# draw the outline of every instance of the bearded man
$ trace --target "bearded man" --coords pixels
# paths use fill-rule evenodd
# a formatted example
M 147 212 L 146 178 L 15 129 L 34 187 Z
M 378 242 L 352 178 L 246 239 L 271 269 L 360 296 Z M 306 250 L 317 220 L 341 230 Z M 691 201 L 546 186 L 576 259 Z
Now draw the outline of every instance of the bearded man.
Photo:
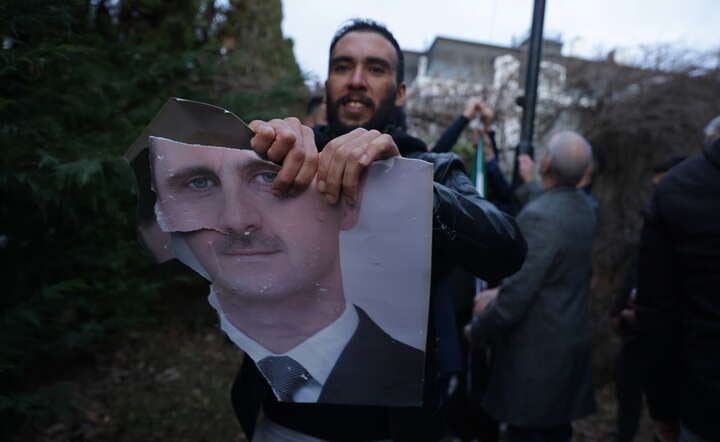
M 372 162 L 400 155 L 433 163 L 434 168 L 431 303 L 426 352 L 423 405 L 411 407 L 366 406 L 334 404 L 297 404 L 277 401 L 253 362 L 246 359 L 233 387 L 232 398 L 236 413 L 249 439 L 255 441 L 393 440 L 428 441 L 440 440 L 444 435 L 443 397 L 447 389 L 446 378 L 440 375 L 448 353 L 459 352 L 460 334 L 454 318 L 452 293 L 439 290 L 460 266 L 477 277 L 497 280 L 514 273 L 522 265 L 526 252 L 526 244 L 513 218 L 501 212 L 479 196 L 456 155 L 429 153 L 423 142 L 406 134 L 402 107 L 406 98 L 403 55 L 397 41 L 385 27 L 371 20 L 355 19 L 339 29 L 331 42 L 326 94 L 328 126 L 315 127 L 315 142 L 320 152 L 316 179 L 318 190 L 323 193 L 328 204 L 336 204 L 341 200 L 350 205 L 357 204 L 360 178 Z M 268 122 L 254 121 L 250 126 L 256 134 L 251 145 L 259 153 L 291 152 L 293 142 L 303 138 L 301 133 L 277 120 Z M 293 174 L 280 172 L 284 179 L 275 181 L 275 186 L 291 188 L 295 185 Z M 474 281 L 470 281 L 467 290 L 472 292 Z M 264 411 L 258 421 L 260 407 Z

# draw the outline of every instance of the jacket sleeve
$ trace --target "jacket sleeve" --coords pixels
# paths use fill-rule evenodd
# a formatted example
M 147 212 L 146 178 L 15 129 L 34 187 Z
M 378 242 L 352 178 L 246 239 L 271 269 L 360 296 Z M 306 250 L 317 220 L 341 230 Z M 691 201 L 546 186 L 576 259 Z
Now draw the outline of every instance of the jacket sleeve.
M 657 192 L 652 199 L 649 213 L 643 226 L 638 259 L 638 293 L 637 298 L 638 324 L 639 331 L 650 337 L 659 337 L 663 334 L 671 332 L 672 328 L 667 326 L 676 321 L 678 309 L 677 300 L 674 295 L 675 290 L 673 280 L 678 268 L 673 262 L 672 240 L 664 226 L 658 205 L 658 197 Z
M 678 386 L 682 384 L 678 375 L 682 370 L 677 368 L 681 357 L 679 335 L 681 308 L 677 294 L 679 290 L 675 282 L 677 273 L 681 271 L 681 266 L 674 262 L 673 245 L 672 238 L 666 228 L 660 208 L 660 195 L 656 192 L 651 201 L 650 210 L 643 227 L 638 258 L 638 283 L 636 305 L 637 314 L 636 329 L 639 336 L 639 346 L 645 353 L 644 357 L 649 367 L 654 367 L 646 381 L 647 397 L 656 414 L 663 416 L 671 416 L 677 413 Z
M 637 286 L 637 257 L 634 257 L 622 283 L 617 292 L 610 309 L 609 314 L 611 318 L 618 318 L 623 309 L 630 307 L 630 296 L 632 292 Z
M 480 315 L 473 318 L 472 325 L 473 342 L 481 342 L 487 340 L 494 340 L 511 327 L 521 321 L 537 295 L 548 272 L 553 265 L 559 253 L 557 242 L 547 232 L 551 231 L 550 221 L 547 217 L 535 212 L 523 212 L 518 218 L 518 223 L 525 236 L 528 246 L 528 254 L 520 270 L 504 282 L 495 301 L 490 304 Z
M 449 152 L 456 143 L 460 135 L 467 125 L 468 125 L 469 121 L 465 116 L 462 115 L 457 118 L 454 121 L 442 134 L 435 144 L 432 150 L 433 152 L 442 153 Z
M 486 162 L 486 172 L 488 187 L 489 188 L 491 200 L 499 206 L 505 208 L 512 210 L 515 205 L 514 195 L 509 183 L 503 174 L 496 158 Z
M 433 249 L 438 250 L 454 264 L 464 268 L 477 277 L 489 280 L 499 280 L 516 272 L 521 266 L 527 251 L 526 243 L 513 217 L 500 211 L 493 205 L 479 196 L 475 188 L 465 172 L 461 159 L 454 154 L 430 155 L 435 164 L 433 242 Z

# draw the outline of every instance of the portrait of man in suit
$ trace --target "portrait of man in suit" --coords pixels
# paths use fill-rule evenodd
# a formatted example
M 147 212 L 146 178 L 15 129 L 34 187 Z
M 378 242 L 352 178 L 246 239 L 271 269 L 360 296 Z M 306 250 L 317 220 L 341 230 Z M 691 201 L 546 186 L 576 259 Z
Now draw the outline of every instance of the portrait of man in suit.
M 253 360 L 279 400 L 288 402 L 357 404 L 412 405 L 421 403 L 425 353 L 421 349 L 398 340 L 383 328 L 394 319 L 376 314 L 383 308 L 358 306 L 357 296 L 348 297 L 346 282 L 366 278 L 361 268 L 375 265 L 356 253 L 373 233 L 360 230 L 362 237 L 348 242 L 351 248 L 341 253 L 341 234 L 357 227 L 362 202 L 351 204 L 345 200 L 330 205 L 318 190 L 314 179 L 307 189 L 294 195 L 273 192 L 272 184 L 282 167 L 251 150 L 181 142 L 166 137 L 150 136 L 148 142 L 149 187 L 154 195 L 153 213 L 158 229 L 168 235 L 170 254 L 212 282 L 208 302 L 217 312 L 221 327 L 231 340 Z M 392 168 L 408 170 L 420 166 L 411 160 L 388 160 L 396 163 L 377 173 L 381 175 Z M 425 324 L 412 331 L 424 340 Z M 379 299 L 380 305 L 392 305 L 392 299 Z M 386 285 L 397 291 L 389 280 Z

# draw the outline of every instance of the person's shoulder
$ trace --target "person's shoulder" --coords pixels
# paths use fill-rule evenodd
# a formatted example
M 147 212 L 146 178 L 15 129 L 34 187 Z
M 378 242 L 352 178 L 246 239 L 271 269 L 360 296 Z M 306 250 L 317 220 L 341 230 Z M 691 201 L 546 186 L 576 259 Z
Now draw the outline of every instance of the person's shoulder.
M 389 134 L 390 134 L 397 146 L 401 154 L 406 157 L 409 157 L 428 152 L 427 144 L 420 139 L 411 135 L 400 129 L 396 129 L 394 130 L 390 130 Z
M 523 208 L 522 212 L 527 215 L 531 214 L 542 217 L 550 218 L 563 217 L 568 214 L 574 215 L 586 212 L 593 213 L 593 208 L 589 199 L 579 190 L 568 188 L 562 188 L 558 189 L 550 189 L 541 191 L 537 197 L 533 199 Z
M 538 212 L 542 213 L 547 211 L 549 205 L 553 205 L 557 203 L 558 199 L 563 197 L 552 190 L 547 190 L 535 184 L 531 190 L 533 193 L 534 197 L 528 201 L 526 204 L 521 211 L 527 213 Z
M 447 153 L 427 152 L 418 152 L 408 155 L 404 155 L 404 157 L 422 160 L 433 164 L 435 175 L 442 174 L 451 170 L 456 169 L 464 171 L 464 163 L 460 157 L 456 154 L 448 152 Z
M 359 323 L 356 333 L 364 339 L 368 341 L 374 341 L 376 345 L 383 343 L 388 345 L 393 349 L 393 353 L 392 357 L 397 359 L 399 351 L 404 356 L 412 358 L 423 358 L 423 352 L 415 348 L 401 342 L 392 337 L 389 333 L 377 324 L 362 308 L 355 306 L 358 315 Z
M 706 155 L 701 154 L 697 154 L 689 157 L 680 163 L 670 169 L 657 185 L 656 191 L 660 196 L 679 192 L 683 193 L 695 187 L 703 185 L 705 180 L 710 179 L 715 174 L 709 173 L 707 169 L 715 167 L 708 159 Z

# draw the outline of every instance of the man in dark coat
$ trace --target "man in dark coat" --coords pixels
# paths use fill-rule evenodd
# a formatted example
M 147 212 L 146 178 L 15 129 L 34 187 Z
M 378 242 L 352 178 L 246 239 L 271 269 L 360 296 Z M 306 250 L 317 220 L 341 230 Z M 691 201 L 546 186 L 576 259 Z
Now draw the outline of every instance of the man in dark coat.
M 423 142 L 405 134 L 402 108 L 405 98 L 402 51 L 391 33 L 384 27 L 368 20 L 354 20 L 337 32 L 330 47 L 329 76 L 326 85 L 328 126 L 315 129 L 315 141 L 320 152 L 317 174 L 318 189 L 326 195 L 328 203 L 335 204 L 341 197 L 351 204 L 356 201 L 359 176 L 372 161 L 398 155 L 428 161 L 434 165 L 431 300 L 426 359 L 423 406 L 417 407 L 357 406 L 329 404 L 297 404 L 277 401 L 251 361 L 246 359 L 233 388 L 233 404 L 245 432 L 253 440 L 357 440 L 436 441 L 444 435 L 443 396 L 448 387 L 437 378 L 438 355 L 459 336 L 439 338 L 435 332 L 436 324 L 455 320 L 448 316 L 436 317 L 437 287 L 454 268 L 463 267 L 477 277 L 495 279 L 510 275 L 519 268 L 526 253 L 526 245 L 513 219 L 479 197 L 456 155 L 429 153 Z M 273 137 L 280 129 L 279 122 L 261 123 L 250 126 L 262 137 L 272 138 L 279 152 L 284 137 Z M 264 416 L 258 423 L 257 417 L 261 407 Z
M 649 412 L 655 423 L 656 432 L 663 428 L 671 429 L 675 427 L 676 411 L 656 405 L 654 396 L 645 394 L 646 383 L 652 382 L 652 377 L 662 370 L 675 370 L 673 364 L 666 364 L 649 366 L 636 332 L 636 320 L 635 303 L 637 291 L 637 256 L 634 256 L 621 286 L 617 293 L 610 310 L 610 316 L 613 328 L 620 337 L 621 343 L 616 359 L 615 372 L 615 390 L 618 404 L 617 408 L 614 441 L 619 442 L 631 442 L 635 437 L 640 421 L 645 396 Z M 683 161 L 686 157 L 675 157 L 657 164 L 653 169 L 652 183 L 655 187 L 667 172 L 673 167 Z M 646 218 L 646 209 L 641 215 Z M 661 441 L 665 440 L 662 436 L 658 436 Z
M 659 361 L 676 361 L 681 368 L 672 372 L 666 370 L 662 372 L 664 379 L 653 382 L 648 391 L 666 403 L 669 409 L 677 400 L 681 424 L 680 441 L 716 441 L 720 439 L 720 336 L 720 118 L 716 116 L 705 129 L 706 140 L 702 154 L 691 157 L 671 169 L 657 186 L 643 230 L 638 262 L 637 329 L 651 366 Z
M 492 360 L 487 390 L 483 402 L 488 412 L 496 419 L 508 423 L 507 440 L 512 441 L 569 441 L 572 434 L 571 421 L 592 413 L 595 407 L 590 372 L 590 338 L 588 296 L 591 271 L 591 251 L 596 222 L 594 211 L 588 199 L 575 187 L 590 164 L 591 152 L 589 144 L 579 135 L 570 131 L 553 136 L 541 164 L 544 192 L 525 207 L 518 216 L 517 221 L 528 245 L 528 255 L 520 271 L 506 280 L 498 289 L 481 292 L 476 299 L 476 310 L 469 329 L 473 344 L 489 343 L 492 349 Z

